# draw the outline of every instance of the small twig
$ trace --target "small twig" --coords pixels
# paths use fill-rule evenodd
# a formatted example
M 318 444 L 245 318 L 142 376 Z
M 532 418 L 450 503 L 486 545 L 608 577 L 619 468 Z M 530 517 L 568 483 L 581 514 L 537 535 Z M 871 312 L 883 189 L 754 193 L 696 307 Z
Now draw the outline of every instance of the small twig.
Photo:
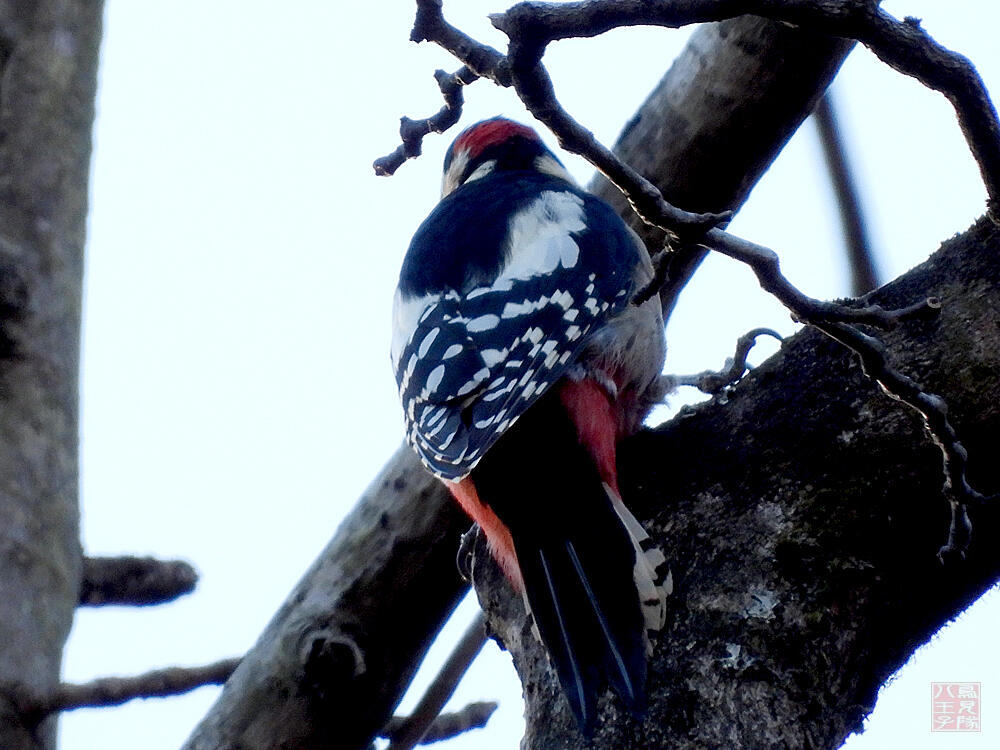
M 437 70 L 434 75 L 444 100 L 444 105 L 435 115 L 421 120 L 414 120 L 404 116 L 400 121 L 400 135 L 402 143 L 394 152 L 375 161 L 373 165 L 376 174 L 380 176 L 392 175 L 406 160 L 419 156 L 422 151 L 422 139 L 429 133 L 443 133 L 453 126 L 460 119 L 464 102 L 463 87 L 472 83 L 480 77 L 464 66 L 454 73 L 450 74 L 442 70 Z
M 413 42 L 429 41 L 437 44 L 461 61 L 475 74 L 480 77 L 488 78 L 504 88 L 511 85 L 504 55 L 488 45 L 480 43 L 449 24 L 443 17 L 442 0 L 416 0 L 417 11 L 413 28 L 410 37 Z
M 653 184 L 597 140 L 593 134 L 570 116 L 557 100 L 551 80 L 545 67 L 531 56 L 514 54 L 521 46 L 520 40 L 512 39 L 510 46 L 510 68 L 514 86 L 521 100 L 532 114 L 552 131 L 563 149 L 584 157 L 618 187 L 633 206 L 638 216 L 648 223 L 665 229 L 670 237 L 676 237 L 683 241 L 696 240 L 708 229 L 727 223 L 733 215 L 729 211 L 718 213 L 691 213 L 670 204 Z
M 471 730 L 485 727 L 485 726 L 499 705 L 495 702 L 472 702 L 457 712 L 440 714 L 431 724 L 418 744 L 428 744 L 452 738 Z M 393 741 L 405 730 L 411 720 L 410 716 L 392 717 L 380 733 L 380 736 Z
M 946 402 L 940 396 L 924 391 L 918 383 L 889 366 L 885 356 L 885 349 L 881 342 L 852 326 L 836 323 L 819 323 L 815 326 L 824 333 L 854 351 L 860 358 L 866 375 L 878 383 L 887 395 L 909 406 L 921 414 L 930 437 L 941 449 L 943 460 L 944 492 L 951 506 L 952 515 L 948 541 L 938 552 L 940 560 L 951 554 L 964 555 L 971 537 L 971 527 L 966 510 L 968 505 L 978 505 L 994 500 L 996 496 L 985 497 L 967 482 L 968 455 L 948 417 Z
M 772 250 L 720 230 L 713 229 L 706 233 L 704 244 L 711 249 L 749 265 L 757 277 L 760 286 L 781 301 L 791 312 L 796 320 L 804 323 L 817 324 L 821 322 L 843 322 L 863 324 L 886 330 L 891 329 L 902 320 L 935 313 L 939 307 L 939 301 L 933 298 L 924 300 L 902 309 L 888 310 L 878 305 L 865 305 L 853 306 L 811 298 L 805 295 L 787 280 L 781 272 L 777 254 Z
M 469 626 L 450 656 L 421 699 L 405 726 L 401 727 L 393 738 L 388 750 L 410 750 L 419 743 L 453 693 L 459 682 L 486 642 L 485 622 L 481 611 Z
M 581 0 L 556 4 L 523 2 L 491 18 L 493 25 L 511 38 L 510 65 L 523 71 L 533 68 L 541 58 L 547 44 L 560 39 L 592 37 L 623 26 L 651 25 L 675 28 L 694 23 L 717 21 L 747 13 L 798 26 L 820 33 L 858 40 L 867 47 L 887 65 L 943 94 L 954 106 L 960 126 L 978 165 L 995 213 L 1000 207 L 1000 123 L 983 81 L 969 59 L 940 45 L 921 28 L 918 19 L 897 20 L 869 0 L 829 0 L 810 2 L 790 2 L 786 0 Z
M 198 580 L 198 574 L 188 562 L 177 560 L 159 560 L 148 557 L 124 557 L 86 557 L 84 560 L 79 602 L 81 606 L 94 606 L 117 605 L 142 606 L 166 603 L 192 591 Z
M 953 507 L 949 541 L 940 554 L 965 550 L 970 534 L 965 504 L 984 499 L 965 482 L 965 453 L 945 415 L 944 403 L 886 365 L 878 343 L 849 324 L 864 324 L 888 330 L 904 319 L 934 312 L 940 303 L 929 299 L 900 310 L 886 310 L 876 305 L 851 306 L 808 298 L 781 275 L 776 252 L 724 232 L 718 226 L 728 220 L 728 214 L 690 214 L 669 204 L 655 187 L 601 144 L 560 106 L 542 59 L 547 44 L 557 39 L 595 36 L 616 27 L 638 25 L 676 26 L 751 14 L 862 42 L 887 64 L 942 93 L 951 101 L 985 183 L 994 220 L 1000 220 L 1000 122 L 981 79 L 969 60 L 940 46 L 924 32 L 914 18 L 900 22 L 880 10 L 872 0 L 826 0 L 806 3 L 777 0 L 588 0 L 556 4 L 523 2 L 491 19 L 495 26 L 510 37 L 507 58 L 456 30 L 444 21 L 439 0 L 417 0 L 418 12 L 412 38 L 435 41 L 478 73 L 504 86 L 513 85 L 522 102 L 534 116 L 549 127 L 564 149 L 585 156 L 622 191 L 642 219 L 684 242 L 697 243 L 745 263 L 753 269 L 761 286 L 780 300 L 799 321 L 814 325 L 859 354 L 868 372 L 890 394 L 923 414 L 930 434 L 945 454 L 945 488 Z M 659 283 L 639 291 L 645 296 L 662 284 L 663 270 L 656 273 Z
M 774 338 L 781 342 L 784 338 L 771 328 L 756 328 L 741 336 L 737 341 L 736 350 L 732 359 L 728 360 L 725 369 L 718 371 L 707 370 L 694 375 L 678 376 L 670 376 L 673 386 L 684 385 L 692 386 L 709 395 L 716 395 L 728 387 L 736 384 L 749 369 L 747 362 L 747 356 L 755 344 L 757 337 L 766 335 Z
M 547 72 L 541 64 L 524 63 L 525 56 L 515 54 L 519 41 L 513 38 L 507 58 L 493 48 L 478 42 L 449 24 L 443 17 L 441 0 L 417 0 L 417 13 L 411 36 L 412 41 L 432 41 L 453 54 L 478 76 L 488 78 L 501 86 L 514 86 L 519 96 L 534 116 L 547 125 L 556 136 L 564 149 L 584 156 L 616 184 L 636 207 L 638 215 L 648 222 L 667 226 L 679 236 L 699 237 L 706 229 L 728 222 L 732 212 L 714 213 L 693 213 L 682 210 L 668 203 L 654 185 L 620 160 L 561 108 L 555 98 Z
M 679 249 L 672 246 L 668 237 L 667 245 L 651 257 L 653 269 L 653 275 L 649 282 L 634 293 L 630 304 L 640 306 L 660 292 L 664 285 L 669 279 L 670 263 L 672 256 Z
M 854 178 L 831 93 L 827 92 L 820 100 L 813 114 L 839 211 L 851 276 L 851 290 L 853 296 L 860 296 L 879 286 L 872 244 L 868 233 L 862 205 Z
M 233 658 L 198 667 L 174 667 L 152 671 L 131 677 L 107 677 L 81 684 L 60 683 L 50 694 L 43 696 L 30 696 L 16 689 L 12 692 L 18 696 L 19 712 L 23 715 L 39 720 L 53 713 L 78 709 L 117 706 L 137 698 L 167 697 L 184 693 L 206 685 L 223 684 L 238 666 L 240 659 Z

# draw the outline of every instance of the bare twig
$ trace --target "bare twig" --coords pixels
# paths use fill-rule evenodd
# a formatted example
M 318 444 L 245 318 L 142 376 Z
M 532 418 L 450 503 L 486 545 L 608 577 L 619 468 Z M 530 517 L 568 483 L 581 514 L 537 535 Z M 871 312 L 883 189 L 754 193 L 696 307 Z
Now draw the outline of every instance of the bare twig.
M 611 151 L 598 142 L 590 132 L 583 128 L 560 107 L 547 106 L 555 100 L 548 74 L 540 64 L 530 66 L 531 76 L 515 69 L 511 62 L 524 58 L 513 53 L 519 41 L 512 39 L 510 52 L 507 58 L 493 48 L 478 42 L 449 24 L 443 17 L 441 0 L 417 0 L 417 14 L 411 37 L 412 41 L 432 41 L 453 54 L 477 75 L 488 78 L 505 87 L 513 85 L 530 111 L 553 131 L 563 148 L 585 156 L 613 182 L 620 187 L 625 195 L 636 205 L 638 214 L 651 223 L 669 226 L 674 231 L 698 237 L 707 229 L 728 221 L 730 213 L 692 213 L 670 205 L 652 184 L 633 169 L 616 158 Z M 534 108 L 528 99 L 539 102 Z
M 686 250 L 690 248 L 683 247 L 676 249 L 672 247 L 668 237 L 668 245 L 658 252 L 652 255 L 651 260 L 653 267 L 653 276 L 647 284 L 637 290 L 632 297 L 631 304 L 635 306 L 640 306 L 659 293 L 664 284 L 669 280 L 670 262 L 674 254 L 680 249 Z
M 770 328 L 756 328 L 741 336 L 737 341 L 736 350 L 732 359 L 727 361 L 725 369 L 718 371 L 712 371 L 708 370 L 694 375 L 678 376 L 668 376 L 671 386 L 687 385 L 695 387 L 707 394 L 716 395 L 728 387 L 736 384 L 748 370 L 747 357 L 759 336 L 770 336 L 782 342 L 784 337 Z
M 23 715 L 35 717 L 39 720 L 52 713 L 77 709 L 116 706 L 137 698 L 166 697 L 181 694 L 206 685 L 215 685 L 224 683 L 238 666 L 240 659 L 233 658 L 198 667 L 174 667 L 152 671 L 131 677 L 108 677 L 81 684 L 61 684 L 47 696 L 25 696 L 22 691 L 14 691 L 19 697 Z
M 842 322 L 870 325 L 882 329 L 891 329 L 901 320 L 935 313 L 941 304 L 935 299 L 922 300 L 908 307 L 895 310 L 887 310 L 878 305 L 863 304 L 855 306 L 813 299 L 803 294 L 782 275 L 777 254 L 772 250 L 714 228 L 706 234 L 704 244 L 711 249 L 748 265 L 754 272 L 761 287 L 773 295 L 789 309 L 795 319 L 803 323 Z
M 555 134 L 562 148 L 586 158 L 623 192 L 639 216 L 648 223 L 662 227 L 671 235 L 683 240 L 696 239 L 709 229 L 725 223 L 731 218 L 731 212 L 711 213 L 691 213 L 678 208 L 666 201 L 658 189 L 637 171 L 617 158 L 612 151 L 599 142 L 592 133 L 581 125 L 564 110 L 556 99 L 551 79 L 541 62 L 515 53 L 521 46 L 521 41 L 515 38 L 510 43 L 510 68 L 514 88 L 529 111 Z
M 829 91 L 820 100 L 814 113 L 814 118 L 839 210 L 851 276 L 851 288 L 853 296 L 860 296 L 877 287 L 879 283 L 871 240 L 868 234 L 862 205 L 855 182 L 831 93 Z
M 478 76 L 488 78 L 504 88 L 511 85 L 504 55 L 492 47 L 478 42 L 449 24 L 443 17 L 442 8 L 442 0 L 416 0 L 417 12 L 409 40 L 416 42 L 429 41 L 435 43 L 450 52 L 474 73 Z
M 889 366 L 885 356 L 885 349 L 880 341 L 864 333 L 855 327 L 838 323 L 817 323 L 816 327 L 835 340 L 845 345 L 859 355 L 865 373 L 879 385 L 887 395 L 913 408 L 923 417 L 928 434 L 941 450 L 943 458 L 944 492 L 951 506 L 951 520 L 948 540 L 937 555 L 944 562 L 946 557 L 952 555 L 962 556 L 968 547 L 971 536 L 971 525 L 967 513 L 967 505 L 979 505 L 997 498 L 984 496 L 968 483 L 966 474 L 968 455 L 948 417 L 947 403 L 941 397 L 926 391 L 916 382 Z
M 918 19 L 897 20 L 868 0 L 816 0 L 812 2 L 790 2 L 783 0 L 585 0 L 557 4 L 521 2 L 504 13 L 490 17 L 494 25 L 512 39 L 509 54 L 511 69 L 530 70 L 539 62 L 547 44 L 560 39 L 596 36 L 617 27 L 643 25 L 674 27 L 750 14 L 800 26 L 821 33 L 858 40 L 892 68 L 945 95 L 955 108 L 960 126 L 977 162 L 994 212 L 1000 208 L 1000 125 L 995 108 L 977 71 L 968 59 L 941 46 L 921 28 Z
M 440 714 L 431 724 L 421 739 L 419 744 L 428 744 L 455 737 L 470 730 L 484 727 L 499 705 L 495 702 L 473 702 L 456 712 Z M 393 741 L 408 727 L 412 717 L 392 717 L 381 732 L 381 736 Z
M 441 0 L 416 0 L 417 10 L 410 38 L 414 42 L 430 41 L 449 51 L 465 64 L 451 75 L 438 69 L 434 74 L 446 104 L 434 116 L 421 120 L 413 120 L 405 116 L 401 118 L 400 134 L 402 143 L 394 152 L 377 160 L 372 164 L 376 174 L 382 176 L 392 175 L 407 160 L 420 155 L 423 136 L 431 132 L 443 133 L 460 119 L 463 103 L 462 87 L 472 83 L 479 78 L 486 78 L 503 87 L 511 85 L 504 55 L 495 49 L 476 41 L 449 24 L 443 17 Z
M 442 668 L 421 699 L 405 726 L 398 729 L 388 750 L 410 750 L 420 742 L 453 693 L 459 682 L 485 643 L 486 639 L 485 623 L 482 613 L 478 613 L 466 631 Z
M 881 364 L 881 375 L 872 374 L 886 392 L 923 414 L 931 435 L 944 454 L 947 491 L 954 510 L 949 541 L 942 553 L 965 550 L 969 537 L 965 502 L 982 498 L 965 481 L 963 450 L 946 418 L 943 405 L 931 408 L 939 399 L 886 366 L 874 339 L 847 324 L 865 324 L 888 329 L 903 319 L 937 310 L 937 300 L 925 300 L 902 310 L 886 310 L 876 305 L 850 306 L 808 298 L 781 275 L 775 252 L 722 231 L 718 226 L 728 220 L 729 214 L 690 214 L 669 204 L 651 183 L 619 159 L 565 111 L 556 98 L 552 81 L 541 61 L 548 43 L 558 39 L 595 36 L 616 27 L 636 25 L 678 26 L 701 21 L 713 21 L 749 13 L 824 33 L 859 40 L 891 67 L 943 93 L 955 107 L 959 122 L 982 173 L 994 218 L 1000 214 L 1000 130 L 995 109 L 976 70 L 966 58 L 942 47 L 925 33 L 915 19 L 895 20 L 870 0 L 819 0 L 795 3 L 780 0 L 586 0 L 558 4 L 523 2 L 490 20 L 510 38 L 506 59 L 445 23 L 440 0 L 417 0 L 418 12 L 413 37 L 436 42 L 473 68 L 473 59 L 488 60 L 490 77 L 502 86 L 513 85 L 520 99 L 534 116 L 549 127 L 564 149 L 582 155 L 619 187 L 642 219 L 684 242 L 697 243 L 745 263 L 753 269 L 761 286 L 779 299 L 799 321 L 812 324 L 858 353 L 864 362 Z M 661 270 L 655 277 L 660 284 L 664 276 Z M 651 284 L 641 294 L 650 294 Z
M 460 118 L 464 101 L 462 89 L 480 77 L 464 66 L 454 73 L 450 74 L 442 70 L 435 71 L 435 76 L 444 100 L 444 105 L 435 115 L 421 120 L 414 120 L 404 116 L 400 122 L 400 135 L 402 143 L 393 153 L 375 160 L 373 167 L 377 175 L 384 176 L 392 175 L 408 159 L 421 155 L 423 137 L 431 132 L 442 133 L 452 127 Z
M 80 592 L 80 606 L 122 605 L 141 606 L 165 603 L 191 592 L 195 588 L 198 578 L 196 571 L 188 562 L 177 560 L 158 560 L 153 558 L 124 556 L 120 557 L 85 557 Z

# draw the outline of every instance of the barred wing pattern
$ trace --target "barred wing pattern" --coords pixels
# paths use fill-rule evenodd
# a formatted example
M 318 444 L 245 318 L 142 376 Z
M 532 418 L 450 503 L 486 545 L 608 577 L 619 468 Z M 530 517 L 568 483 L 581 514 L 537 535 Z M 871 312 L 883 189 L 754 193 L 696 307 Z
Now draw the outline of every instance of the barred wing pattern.
M 640 249 L 625 229 L 616 233 L 609 244 L 607 226 L 621 226 L 607 217 L 609 208 L 561 182 L 559 190 L 537 189 L 495 238 L 492 257 L 481 247 L 482 262 L 469 264 L 466 280 L 492 276 L 491 283 L 435 290 L 407 282 L 405 268 L 396 297 L 393 362 L 407 424 L 407 437 L 428 469 L 442 479 L 457 480 L 468 474 L 491 446 L 541 394 L 570 369 L 593 329 L 629 304 L 633 286 L 630 270 Z M 442 247 L 419 242 L 419 231 L 409 252 L 436 252 L 439 261 Z M 420 268 L 419 259 L 408 257 L 410 268 Z

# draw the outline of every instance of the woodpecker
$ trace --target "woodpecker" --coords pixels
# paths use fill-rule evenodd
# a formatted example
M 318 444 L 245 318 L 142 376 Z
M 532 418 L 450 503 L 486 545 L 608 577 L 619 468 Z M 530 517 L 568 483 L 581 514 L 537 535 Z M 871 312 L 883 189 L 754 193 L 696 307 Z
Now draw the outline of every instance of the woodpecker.
M 428 470 L 438 477 L 485 533 L 491 552 L 523 599 L 581 729 L 590 735 L 595 724 L 597 695 L 607 681 L 634 715 L 644 712 L 649 632 L 662 628 L 669 583 L 664 557 L 622 501 L 617 480 L 616 447 L 621 438 L 636 431 L 662 394 L 659 385 L 665 354 L 663 323 L 658 298 L 634 306 L 633 294 L 652 279 L 652 267 L 642 243 L 610 206 L 581 189 L 533 129 L 501 117 L 473 124 L 455 139 L 445 157 L 441 201 L 415 233 L 403 263 L 394 300 L 391 358 L 405 415 L 407 438 Z

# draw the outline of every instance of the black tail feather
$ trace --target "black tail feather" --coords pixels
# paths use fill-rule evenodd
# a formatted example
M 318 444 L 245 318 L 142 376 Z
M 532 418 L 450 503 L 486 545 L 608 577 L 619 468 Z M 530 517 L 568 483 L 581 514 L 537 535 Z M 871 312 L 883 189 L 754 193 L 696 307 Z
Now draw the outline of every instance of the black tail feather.
M 521 547 L 518 551 L 527 600 L 540 636 L 548 651 L 572 710 L 582 730 L 590 734 L 596 717 L 596 701 L 606 680 L 611 685 L 629 711 L 638 715 L 645 710 L 645 683 L 646 673 L 644 625 L 637 596 L 632 581 L 632 547 L 626 536 L 623 544 L 609 544 L 608 529 L 604 527 L 600 546 L 594 546 L 592 538 L 555 540 L 531 552 Z M 619 547 L 620 554 L 609 554 L 609 547 Z M 609 559 L 617 559 L 621 564 L 609 564 Z
M 524 594 L 539 635 L 548 652 L 570 706 L 582 730 L 589 735 L 595 724 L 597 699 L 608 682 L 631 713 L 641 714 L 645 707 L 647 628 L 658 627 L 657 617 L 646 617 L 650 606 L 639 599 L 652 599 L 662 609 L 657 582 L 650 579 L 652 568 L 640 546 L 645 533 L 608 488 L 585 447 L 580 444 L 575 426 L 553 392 L 542 397 L 502 436 L 471 474 L 481 498 L 510 530 L 524 586 Z
M 567 541 L 566 546 L 575 570 L 583 585 L 605 640 L 604 644 L 607 649 L 605 664 L 609 678 L 628 707 L 638 710 L 644 709 L 643 698 L 645 675 L 645 660 L 640 658 L 637 664 L 632 665 L 631 672 L 618 645 L 620 634 L 613 632 L 612 624 L 605 613 L 591 586 L 587 575 L 571 542 Z M 642 671 L 642 680 L 637 684 L 633 681 L 632 672 Z M 635 633 L 627 633 L 630 638 Z
M 558 628 L 558 638 L 555 638 L 547 616 L 542 615 L 548 642 L 552 643 L 549 652 L 557 664 L 557 669 L 564 691 L 581 726 L 593 727 L 593 676 L 588 668 L 585 681 L 584 669 L 577 659 L 578 646 L 575 646 L 570 634 L 574 632 L 571 624 L 567 622 L 567 615 L 563 614 L 558 591 L 553 574 L 546 560 L 544 550 L 538 550 L 538 558 L 545 578 L 546 592 L 549 598 L 546 603 L 551 605 L 551 610 Z M 546 608 L 543 604 L 537 611 L 541 614 Z

